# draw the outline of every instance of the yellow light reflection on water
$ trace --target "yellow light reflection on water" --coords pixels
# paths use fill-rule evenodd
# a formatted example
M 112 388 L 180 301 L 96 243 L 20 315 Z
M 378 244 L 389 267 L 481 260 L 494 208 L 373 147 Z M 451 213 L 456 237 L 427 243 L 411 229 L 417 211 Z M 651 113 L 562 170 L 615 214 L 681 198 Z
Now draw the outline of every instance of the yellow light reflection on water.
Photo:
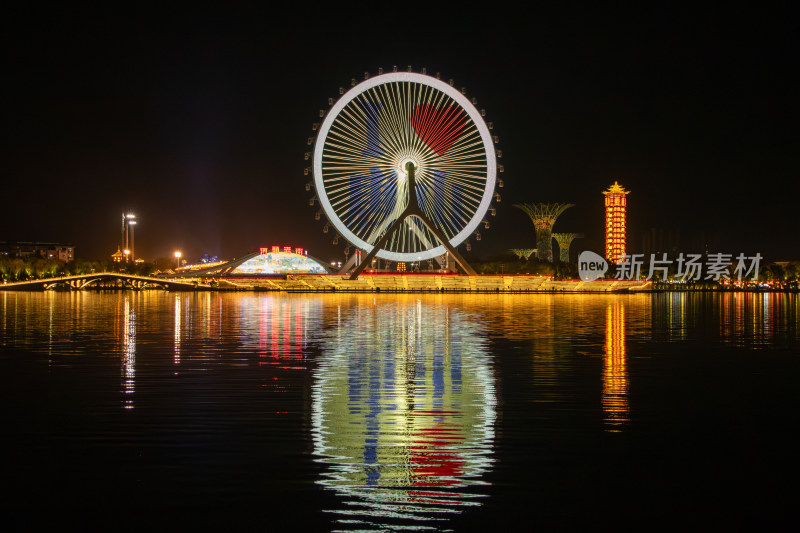
M 617 300 L 606 307 L 605 352 L 603 379 L 602 405 L 604 413 L 604 423 L 608 432 L 619 432 L 629 421 L 628 388 L 629 387 L 626 363 L 625 330 L 625 306 Z
M 122 337 L 123 367 L 123 407 L 126 409 L 134 409 L 135 376 L 136 340 L 136 313 L 131 304 L 130 298 L 127 294 L 124 299 L 123 306 Z
M 179 365 L 180 361 L 181 333 L 181 294 L 175 294 L 174 311 L 174 354 L 173 358 L 174 364 Z

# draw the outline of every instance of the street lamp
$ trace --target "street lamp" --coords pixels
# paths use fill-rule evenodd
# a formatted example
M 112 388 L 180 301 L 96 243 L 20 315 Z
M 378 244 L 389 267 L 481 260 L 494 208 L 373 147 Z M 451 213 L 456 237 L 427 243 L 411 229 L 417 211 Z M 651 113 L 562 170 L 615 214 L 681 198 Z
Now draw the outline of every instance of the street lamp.
M 180 251 L 175 251 L 174 254 L 174 256 L 176 260 L 176 268 L 181 266 L 181 262 L 182 252 Z
M 126 251 L 126 260 L 134 260 L 134 242 L 133 227 L 136 223 L 136 215 L 132 213 L 122 213 L 122 241 L 121 245 Z
M 137 223 L 136 220 L 133 220 L 134 216 L 132 215 L 128 215 L 129 218 L 127 222 L 129 228 L 130 240 L 129 247 L 130 245 L 130 253 L 131 261 L 135 263 L 134 246 L 134 227 Z

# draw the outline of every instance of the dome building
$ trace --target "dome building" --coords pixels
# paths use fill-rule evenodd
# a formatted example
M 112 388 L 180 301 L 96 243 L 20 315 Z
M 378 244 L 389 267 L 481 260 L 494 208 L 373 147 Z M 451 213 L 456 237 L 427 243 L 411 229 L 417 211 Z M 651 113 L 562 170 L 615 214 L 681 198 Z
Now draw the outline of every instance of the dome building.
M 175 274 L 179 277 L 279 277 L 291 274 L 326 274 L 330 273 L 326 263 L 309 256 L 307 251 L 299 247 L 282 246 L 261 247 L 261 248 L 234 260 L 206 267 L 199 265 L 192 267 L 188 267 Z

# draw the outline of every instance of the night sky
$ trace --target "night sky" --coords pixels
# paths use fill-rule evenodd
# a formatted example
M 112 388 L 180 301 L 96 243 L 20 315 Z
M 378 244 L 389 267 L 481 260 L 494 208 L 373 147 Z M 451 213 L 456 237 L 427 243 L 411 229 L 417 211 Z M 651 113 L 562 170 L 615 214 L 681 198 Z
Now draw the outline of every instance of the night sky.
M 770 260 L 800 259 L 798 232 L 798 38 L 796 15 L 786 2 L 751 10 L 634 7 L 614 12 L 603 6 L 552 11 L 530 6 L 526 12 L 489 2 L 482 10 L 404 6 L 380 11 L 365 8 L 344 14 L 333 4 L 296 3 L 297 7 L 246 9 L 146 9 L 135 6 L 96 9 L 46 8 L 4 15 L 4 150 L 0 241 L 34 240 L 74 243 L 80 258 L 107 258 L 119 245 L 121 212 L 137 213 L 136 254 L 149 261 L 180 249 L 191 260 L 203 253 L 232 258 L 264 244 L 300 245 L 322 259 L 343 258 L 343 245 L 333 246 L 309 207 L 303 156 L 312 124 L 339 88 L 379 67 L 438 71 L 477 98 L 500 138 L 506 181 L 492 226 L 473 247 L 473 255 L 486 256 L 515 247 L 535 247 L 533 226 L 515 202 L 568 202 L 577 204 L 560 218 L 554 230 L 587 234 L 577 247 L 603 251 L 603 190 L 616 180 L 629 190 L 629 248 L 636 248 L 649 228 L 715 234 L 722 253 L 759 252 Z

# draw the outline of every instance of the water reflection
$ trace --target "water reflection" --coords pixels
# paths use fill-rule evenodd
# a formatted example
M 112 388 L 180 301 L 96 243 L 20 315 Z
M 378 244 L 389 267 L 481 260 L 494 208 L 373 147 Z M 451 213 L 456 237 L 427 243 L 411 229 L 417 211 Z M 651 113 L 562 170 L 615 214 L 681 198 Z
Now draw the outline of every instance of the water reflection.
M 602 404 L 604 415 L 604 424 L 608 432 L 619 432 L 629 421 L 628 390 L 628 377 L 626 363 L 625 314 L 625 306 L 618 299 L 606 307 L 605 342 L 605 357 L 604 362 Z
M 266 297 L 260 300 L 258 310 L 259 338 L 258 354 L 262 359 L 261 364 L 272 364 L 291 365 L 292 361 L 298 362 L 305 360 L 307 353 L 305 349 L 308 340 L 306 327 L 310 307 L 308 299 L 291 299 Z
M 690 313 L 687 318 L 688 299 L 692 296 L 686 292 L 674 292 L 676 293 L 659 294 L 654 297 L 654 326 L 667 334 L 670 339 L 677 340 L 681 340 L 686 339 L 690 326 L 694 326 L 694 315 Z
M 342 507 L 331 511 L 340 523 L 373 529 L 429 528 L 428 520 L 442 520 L 446 515 L 481 503 L 476 488 L 487 483 L 482 478 L 491 464 L 496 404 L 492 372 L 480 324 L 466 313 L 448 305 L 402 297 L 379 301 L 361 298 L 357 306 L 339 306 L 332 326 L 322 340 L 322 354 L 314 375 L 312 398 L 312 419 L 315 456 L 329 467 L 320 482 L 344 499 Z
M 136 312 L 131 305 L 131 298 L 126 295 L 123 302 L 122 339 L 122 344 L 123 362 L 122 366 L 123 386 L 122 390 L 123 394 L 123 407 L 126 409 L 134 409 L 135 375 L 136 353 Z
M 181 333 L 181 294 L 175 294 L 174 311 L 174 353 L 173 360 L 176 365 L 180 365 L 180 355 Z
M 796 294 L 778 293 L 757 293 L 741 292 L 718 294 L 698 294 L 683 292 L 657 294 L 653 296 L 654 333 L 657 338 L 665 335 L 671 340 L 682 341 L 699 334 L 721 338 L 723 342 L 746 347 L 768 346 L 780 338 L 793 339 L 800 328 L 800 314 L 798 310 L 798 298 Z
M 797 373 L 799 295 L 755 294 L 559 295 L 287 295 L 256 293 L 76 292 L 68 293 L 0 293 L 0 365 L 13 461 L 10 483 L 25 501 L 93 502 L 122 516 L 127 509 L 160 509 L 168 500 L 177 515 L 248 530 L 268 517 L 290 515 L 298 530 L 459 529 L 490 529 L 496 519 L 523 517 L 546 529 L 575 525 L 576 514 L 590 519 L 631 500 L 624 511 L 658 504 L 659 517 L 672 512 L 676 493 L 691 510 L 721 487 L 748 497 L 750 485 L 767 486 L 762 472 L 785 472 L 796 454 L 788 436 L 797 404 L 793 378 Z M 734 482 L 749 457 L 765 458 L 740 485 Z M 502 384 L 502 402 L 495 399 L 495 382 Z M 232 509 L 252 511 L 244 522 Z

